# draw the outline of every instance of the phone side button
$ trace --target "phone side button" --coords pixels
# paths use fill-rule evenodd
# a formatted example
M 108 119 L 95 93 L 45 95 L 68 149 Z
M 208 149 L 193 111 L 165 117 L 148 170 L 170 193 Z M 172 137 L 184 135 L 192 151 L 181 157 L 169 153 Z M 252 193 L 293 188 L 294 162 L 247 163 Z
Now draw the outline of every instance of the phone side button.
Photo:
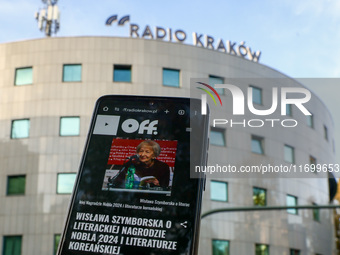
M 205 191 L 206 187 L 206 173 L 204 176 L 203 187 L 203 191 Z

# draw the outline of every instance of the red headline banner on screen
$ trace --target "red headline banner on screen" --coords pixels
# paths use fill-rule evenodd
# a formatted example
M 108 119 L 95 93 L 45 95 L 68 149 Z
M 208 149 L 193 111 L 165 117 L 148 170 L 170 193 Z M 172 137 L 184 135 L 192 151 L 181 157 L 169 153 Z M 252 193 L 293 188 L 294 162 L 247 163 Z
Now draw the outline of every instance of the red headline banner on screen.
M 116 138 L 112 140 L 109 158 L 108 159 L 108 165 L 122 165 L 126 162 L 127 158 L 133 155 L 137 154 L 136 147 L 145 140 L 133 139 L 122 139 Z M 157 159 L 165 163 L 170 167 L 174 167 L 175 163 L 175 159 L 177 147 L 177 141 L 153 140 L 159 144 L 161 148 L 161 152 Z

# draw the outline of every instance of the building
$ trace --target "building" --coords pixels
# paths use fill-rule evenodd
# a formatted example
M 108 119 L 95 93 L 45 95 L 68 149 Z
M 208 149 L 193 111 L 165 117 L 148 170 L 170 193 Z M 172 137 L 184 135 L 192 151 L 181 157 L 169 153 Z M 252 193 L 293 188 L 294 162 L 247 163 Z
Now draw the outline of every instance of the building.
M 69 200 L 69 195 L 78 167 L 95 101 L 100 95 L 111 94 L 189 96 L 189 78 L 209 78 L 214 82 L 222 84 L 227 77 L 270 78 L 282 78 L 290 80 L 292 86 L 303 87 L 298 82 L 269 67 L 226 53 L 178 43 L 132 38 L 98 37 L 71 37 L 67 38 L 48 38 L 0 44 L 0 135 L 1 139 L 0 152 L 1 163 L 0 170 L 0 245 L 5 251 L 9 247 L 21 247 L 22 255 L 52 254 L 62 229 Z M 200 254 L 333 254 L 333 218 L 331 210 L 294 210 L 288 211 L 265 211 L 221 213 L 204 218 L 201 223 Z M 211 129 L 210 162 L 240 166 L 248 164 L 322 164 L 334 161 L 333 126 L 332 118 L 323 103 L 314 96 L 309 108 L 313 115 L 308 118 L 295 108 L 287 110 L 299 123 L 298 128 L 289 129 L 281 127 L 264 129 L 221 127 Z M 327 178 L 229 178 L 209 177 L 204 197 L 203 212 L 216 208 L 270 205 L 297 205 L 327 204 L 329 199 Z M 272 90 L 273 84 L 244 84 L 244 90 L 251 85 L 255 93 L 253 98 L 260 108 L 268 109 L 271 103 L 266 101 Z M 212 108 L 213 111 L 231 111 L 226 109 Z M 20 248 L 11 254 L 20 254 Z M 232 98 L 226 93 L 222 98 Z

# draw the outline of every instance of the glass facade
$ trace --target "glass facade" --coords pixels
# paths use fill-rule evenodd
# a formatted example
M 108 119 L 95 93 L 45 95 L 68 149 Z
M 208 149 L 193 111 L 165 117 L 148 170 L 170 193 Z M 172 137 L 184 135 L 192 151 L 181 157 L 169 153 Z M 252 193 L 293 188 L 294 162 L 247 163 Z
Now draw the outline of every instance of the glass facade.
M 258 206 L 266 206 L 266 198 L 267 200 L 266 194 L 266 190 L 261 188 L 255 187 L 253 187 L 253 205 Z
M 26 67 L 24 68 L 17 68 L 15 71 L 15 80 L 14 84 L 18 86 L 23 85 L 29 85 L 33 83 L 33 71 L 32 67 Z
M 60 194 L 71 194 L 73 190 L 73 188 L 75 181 L 76 177 L 76 173 L 59 173 L 57 177 L 57 193 Z
M 227 202 L 228 200 L 228 185 L 226 182 L 216 181 L 211 181 L 210 184 L 210 194 L 211 200 L 218 201 Z
M 256 136 L 252 135 L 251 138 L 251 149 L 253 153 L 260 154 L 264 154 L 264 150 L 263 141 L 264 139 L 261 137 Z
M 11 138 L 14 139 L 27 138 L 29 137 L 30 121 L 29 119 L 21 119 L 17 120 L 13 120 L 12 122 L 11 133 Z
M 296 206 L 298 205 L 298 201 L 297 197 L 291 195 L 287 195 L 286 198 L 286 205 L 289 206 Z M 297 215 L 298 214 L 298 210 L 294 208 L 289 208 L 291 209 L 287 209 L 287 211 L 288 213 Z
M 65 64 L 63 67 L 63 82 L 81 82 L 82 72 L 82 65 L 80 64 Z
M 213 253 L 211 254 L 216 255 L 229 255 L 229 241 L 227 240 L 212 240 Z
M 61 117 L 60 120 L 60 136 L 78 136 L 80 131 L 80 118 L 78 117 Z
M 3 255 L 21 255 L 22 241 L 22 237 L 20 236 L 4 236 L 3 239 Z
M 114 69 L 113 80 L 115 82 L 131 82 L 131 65 L 114 65 Z
M 180 70 L 173 69 L 163 68 L 163 85 L 165 86 L 176 87 L 180 87 Z

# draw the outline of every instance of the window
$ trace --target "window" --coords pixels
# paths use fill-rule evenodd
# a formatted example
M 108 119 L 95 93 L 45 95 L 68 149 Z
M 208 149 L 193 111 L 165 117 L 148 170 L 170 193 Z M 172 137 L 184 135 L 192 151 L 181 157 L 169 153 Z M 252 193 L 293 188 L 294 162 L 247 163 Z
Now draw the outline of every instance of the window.
M 58 247 L 60 240 L 61 235 L 59 234 L 55 234 L 54 237 L 54 255 L 58 254 L 57 253 Z
M 228 202 L 228 185 L 226 182 L 216 181 L 212 181 L 211 180 L 210 185 L 211 200 L 218 201 Z
M 255 244 L 255 255 L 269 255 L 269 245 L 261 244 Z
M 163 85 L 166 86 L 176 87 L 180 87 L 180 70 L 173 69 L 163 68 Z
M 14 139 L 27 138 L 29 137 L 30 121 L 29 119 L 21 119 L 17 120 L 13 120 L 12 122 L 11 133 L 11 138 Z
M 14 176 L 8 176 L 7 181 L 7 195 L 24 195 L 25 193 L 26 176 L 24 175 L 18 175 Z
M 262 89 L 256 87 L 250 86 L 251 89 L 252 87 L 252 102 L 256 104 L 261 105 L 263 104 L 262 97 Z
M 291 195 L 287 195 L 286 198 L 286 202 L 287 206 L 297 206 L 298 202 L 297 204 L 298 200 L 297 202 L 297 197 Z M 294 208 L 289 208 L 291 209 L 287 209 L 287 212 L 291 214 L 296 214 L 296 215 L 298 214 L 298 210 Z
M 316 174 L 317 174 L 316 167 L 316 162 L 317 162 L 315 157 L 311 156 L 309 156 L 309 159 L 310 171 Z
M 216 76 L 210 75 L 209 78 L 209 84 L 213 87 L 215 87 L 216 84 L 224 84 L 224 78 Z M 219 95 L 224 95 L 224 88 L 215 88 L 215 89 Z
M 82 68 L 81 64 L 65 64 L 63 67 L 63 82 L 80 82 L 81 80 L 82 72 Z
M 260 137 L 252 135 L 251 138 L 251 149 L 253 153 L 260 154 L 264 154 L 263 140 L 265 140 L 261 137 Z
M 114 69 L 113 80 L 115 82 L 131 82 L 131 65 L 114 65 Z
M 22 85 L 28 85 L 33 83 L 33 72 L 32 67 L 27 67 L 23 68 L 17 68 L 15 71 L 15 85 L 19 86 Z
M 289 163 L 295 163 L 295 155 L 294 148 L 288 145 L 285 145 L 284 148 L 284 160 Z
M 57 177 L 57 194 L 71 194 L 72 192 L 76 177 L 76 174 L 74 173 L 59 173 Z
M 80 125 L 80 118 L 78 117 L 61 117 L 60 120 L 60 136 L 77 136 L 79 135 Z
M 324 124 L 324 136 L 325 140 L 329 141 L 328 140 L 328 129 Z
M 306 116 L 307 118 L 307 125 L 312 128 L 314 128 L 314 116 L 312 115 L 308 115 Z
M 22 237 L 23 236 L 4 236 L 3 239 L 3 255 L 21 255 Z
M 261 188 L 255 187 L 253 187 L 253 204 L 256 206 L 266 206 L 266 190 Z
M 211 254 L 216 255 L 229 255 L 229 241 L 225 240 L 212 240 L 213 253 Z
M 313 211 L 313 219 L 314 221 L 318 221 L 319 223 L 320 219 L 320 212 L 318 208 L 314 208 Z M 317 204 L 315 203 L 312 204 L 315 206 L 317 206 Z
M 290 255 L 300 255 L 300 250 L 294 249 L 290 249 Z
M 218 146 L 226 146 L 225 135 L 225 131 L 223 129 L 211 128 L 210 133 L 210 144 Z
M 286 115 L 288 116 L 292 116 L 292 105 L 290 104 L 286 104 Z

